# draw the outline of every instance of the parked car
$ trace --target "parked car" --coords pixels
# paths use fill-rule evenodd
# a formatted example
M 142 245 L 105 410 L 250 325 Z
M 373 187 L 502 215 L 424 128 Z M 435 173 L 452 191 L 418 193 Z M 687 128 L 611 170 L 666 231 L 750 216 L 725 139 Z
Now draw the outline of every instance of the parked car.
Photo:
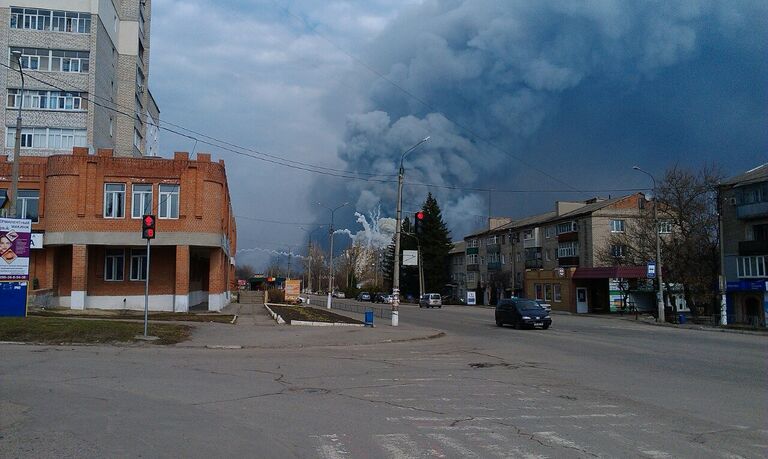
M 332 296 L 338 298 L 345 298 L 345 293 L 340 291 L 337 291 L 333 293 Z
M 422 294 L 419 304 L 420 308 L 426 307 L 430 308 L 435 307 L 442 308 L 442 302 L 441 295 L 436 293 L 428 293 L 423 295 Z
M 528 299 L 513 298 L 500 300 L 495 310 L 495 317 L 496 325 L 500 327 L 506 324 L 511 324 L 515 329 L 526 327 L 548 329 L 551 325 L 552 321 L 548 311 L 541 307 L 536 301 Z
M 548 303 L 544 300 L 535 300 L 537 304 L 548 312 L 551 312 L 551 304 Z
M 362 292 L 358 295 L 357 300 L 360 301 L 371 301 L 372 298 L 370 293 L 368 292 Z
M 374 293 L 372 298 L 372 302 L 377 303 L 383 303 L 386 296 L 386 294 L 381 292 L 376 292 L 378 293 Z

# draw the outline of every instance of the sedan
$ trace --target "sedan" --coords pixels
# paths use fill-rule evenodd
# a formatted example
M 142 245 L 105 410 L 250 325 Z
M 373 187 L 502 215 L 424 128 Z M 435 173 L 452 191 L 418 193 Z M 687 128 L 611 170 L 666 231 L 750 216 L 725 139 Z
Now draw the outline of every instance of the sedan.
M 511 324 L 515 329 L 526 327 L 548 329 L 551 325 L 552 321 L 548 311 L 544 310 L 536 301 L 525 299 L 514 298 L 510 299 L 502 299 L 498 304 L 495 311 L 495 317 L 496 325 L 500 327 L 506 324 Z
M 357 300 L 360 301 L 371 301 L 371 294 L 367 292 L 362 292 L 358 295 Z

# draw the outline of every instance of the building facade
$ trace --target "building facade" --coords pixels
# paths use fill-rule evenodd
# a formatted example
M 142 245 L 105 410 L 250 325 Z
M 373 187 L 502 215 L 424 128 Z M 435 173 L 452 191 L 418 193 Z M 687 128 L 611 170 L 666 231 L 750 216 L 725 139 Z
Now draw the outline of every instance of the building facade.
M 453 243 L 452 247 L 449 253 L 450 275 L 450 283 L 451 289 L 450 293 L 457 301 L 466 300 L 466 280 L 465 241 L 461 240 Z
M 726 284 L 726 300 L 728 323 L 746 324 L 754 326 L 766 326 L 766 318 L 768 314 L 768 232 L 768 162 L 742 174 L 724 181 L 720 187 L 723 268 Z
M 229 197 L 229 190 L 223 161 L 212 162 L 209 154 L 199 153 L 193 161 L 187 153 L 176 153 L 174 159 L 115 157 L 112 150 L 102 149 L 92 156 L 86 148 L 74 148 L 73 153 L 44 157 L 22 156 L 17 217 L 32 219 L 33 238 L 39 241 L 31 250 L 30 277 L 35 295 L 50 296 L 52 305 L 77 309 L 143 309 L 148 260 L 146 241 L 141 238 L 141 217 L 145 214 L 157 215 L 157 236 L 151 243 L 149 262 L 149 307 L 153 310 L 184 312 L 195 306 L 218 311 L 229 302 L 229 292 L 235 288 L 234 257 L 236 246 L 236 228 Z M 8 189 L 11 164 L 3 159 L 0 163 L 0 192 Z
M 21 156 L 44 156 L 71 152 L 73 147 L 88 147 L 92 153 L 99 149 L 112 149 L 116 156 L 152 156 L 157 154 L 158 142 L 159 109 L 148 89 L 150 48 L 151 0 L 132 1 L 124 0 L 21 0 L 17 1 L 0 1 L 0 48 L 6 51 L 0 70 L 3 96 L 2 117 L 6 131 L 0 138 L 0 147 L 8 154 L 13 155 L 18 107 L 22 106 L 22 129 Z M 20 52 L 24 78 L 24 94 L 21 94 L 21 77 L 13 54 Z
M 640 193 L 611 199 L 595 198 L 579 202 L 557 201 L 553 211 L 516 220 L 491 230 L 478 232 L 466 237 L 466 268 L 467 290 L 475 290 L 479 303 L 493 305 L 501 298 L 513 296 L 526 297 L 549 302 L 554 309 L 575 312 L 607 312 L 616 310 L 617 284 L 617 270 L 601 265 L 598 254 L 609 243 L 611 232 L 622 232 L 630 220 L 638 217 L 645 204 L 645 196 Z M 624 269 L 620 274 L 633 277 L 636 288 L 635 300 L 640 308 L 650 308 L 653 303 L 653 289 L 649 288 L 645 296 L 636 281 L 645 276 L 644 271 Z

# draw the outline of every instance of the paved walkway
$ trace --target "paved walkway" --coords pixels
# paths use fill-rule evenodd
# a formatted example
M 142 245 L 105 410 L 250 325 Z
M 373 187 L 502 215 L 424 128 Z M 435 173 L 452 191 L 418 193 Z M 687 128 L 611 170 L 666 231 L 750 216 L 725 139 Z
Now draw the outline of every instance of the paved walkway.
M 440 330 L 401 323 L 398 327 L 392 327 L 389 322 L 383 323 L 378 319 L 374 328 L 364 327 L 323 327 L 279 325 L 268 315 L 264 307 L 260 305 L 240 304 L 234 303 L 226 307 L 222 313 L 237 314 L 238 318 L 235 325 L 218 323 L 194 324 L 195 329 L 190 340 L 180 343 L 175 347 L 246 348 L 300 348 L 311 347 L 365 345 L 435 338 L 443 335 Z M 335 310 L 333 311 L 362 321 L 362 315 Z

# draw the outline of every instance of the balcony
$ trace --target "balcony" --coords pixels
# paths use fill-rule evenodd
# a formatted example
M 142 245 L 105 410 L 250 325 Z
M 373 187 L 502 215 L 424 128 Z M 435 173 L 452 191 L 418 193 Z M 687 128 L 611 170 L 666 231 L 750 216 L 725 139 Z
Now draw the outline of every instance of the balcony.
M 498 253 L 500 250 L 500 244 L 496 243 L 492 244 L 487 244 L 486 247 L 486 253 Z
M 466 271 L 469 272 L 478 272 L 479 270 L 479 264 L 467 264 L 466 267 Z
M 465 253 L 468 255 L 474 254 L 478 254 L 478 248 L 476 247 L 467 247 Z
M 488 261 L 487 266 L 488 271 L 497 271 L 501 269 L 501 263 L 499 262 L 489 262 Z
M 578 232 L 568 232 L 566 233 L 562 233 L 557 236 L 558 243 L 559 242 L 579 241 L 578 240 Z
M 759 202 L 750 204 L 740 205 L 736 208 L 737 218 L 742 219 L 747 219 L 760 218 L 768 215 L 768 202 Z
M 528 269 L 539 269 L 543 268 L 543 264 L 542 260 L 538 259 L 539 260 L 525 260 L 525 268 Z
M 560 267 L 579 266 L 579 258 L 578 256 L 575 256 L 571 257 L 562 257 L 558 258 L 558 264 Z
M 763 255 L 768 255 L 768 240 L 762 240 L 758 241 L 740 241 L 738 244 L 738 253 L 740 256 Z

